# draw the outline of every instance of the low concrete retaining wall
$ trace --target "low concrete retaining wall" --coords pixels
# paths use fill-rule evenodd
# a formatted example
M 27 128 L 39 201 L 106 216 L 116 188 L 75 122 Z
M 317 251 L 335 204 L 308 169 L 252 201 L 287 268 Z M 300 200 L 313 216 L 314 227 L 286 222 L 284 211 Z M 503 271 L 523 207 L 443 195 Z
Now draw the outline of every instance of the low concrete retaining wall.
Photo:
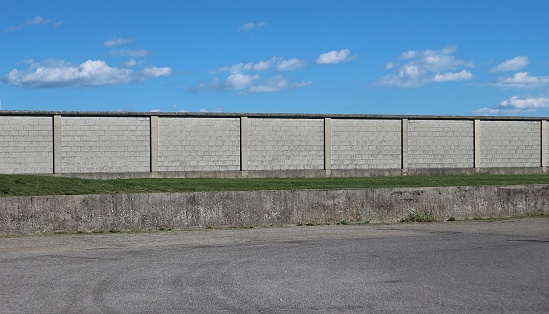
M 521 186 L 445 187 L 325 190 L 203 192 L 112 195 L 43 196 L 27 197 L 0 197 L 0 234 L 5 236 L 27 234 L 65 232 L 99 232 L 162 229 L 222 227 L 245 227 L 278 226 L 302 224 L 332 224 L 344 221 L 351 223 L 363 223 L 396 222 L 415 212 L 433 214 L 439 221 L 454 217 L 458 219 L 491 218 L 549 214 L 549 185 L 528 185 Z

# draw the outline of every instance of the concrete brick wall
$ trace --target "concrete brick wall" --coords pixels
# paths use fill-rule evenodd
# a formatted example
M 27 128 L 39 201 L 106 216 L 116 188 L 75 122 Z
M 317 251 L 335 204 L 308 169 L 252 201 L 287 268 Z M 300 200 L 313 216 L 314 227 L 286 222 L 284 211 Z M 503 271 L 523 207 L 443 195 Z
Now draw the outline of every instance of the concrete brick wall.
M 117 177 L 202 176 L 227 177 L 250 176 L 337 176 L 498 173 L 547 173 L 549 162 L 549 123 L 546 118 L 405 116 L 371 115 L 307 115 L 207 113 L 138 113 L 14 112 L 0 111 L 0 173 L 56 174 L 85 176 L 97 178 Z
M 370 120 L 348 119 L 332 119 L 332 129 L 331 143 L 332 151 L 331 156 L 332 158 L 331 163 L 332 169 L 397 169 L 401 167 L 401 120 Z
M 148 117 L 63 117 L 62 122 L 62 173 L 107 172 L 145 172 L 150 171 L 150 122 Z
M 410 169 L 433 168 L 470 168 L 474 166 L 474 121 L 416 120 L 409 120 L 408 125 L 408 165 Z
M 249 133 L 248 146 L 248 170 L 281 170 L 310 169 L 324 169 L 324 123 L 323 119 L 291 119 L 269 118 L 250 118 L 248 129 Z
M 7 174 L 32 174 L 53 173 L 53 132 L 52 117 L 14 116 L 0 116 L 0 173 Z
M 159 118 L 158 127 L 158 171 L 217 171 L 240 170 L 240 120 L 236 118 L 180 118 L 167 117 Z
M 480 126 L 480 158 L 481 167 L 540 167 L 541 148 L 540 135 L 541 125 L 539 121 L 481 121 Z

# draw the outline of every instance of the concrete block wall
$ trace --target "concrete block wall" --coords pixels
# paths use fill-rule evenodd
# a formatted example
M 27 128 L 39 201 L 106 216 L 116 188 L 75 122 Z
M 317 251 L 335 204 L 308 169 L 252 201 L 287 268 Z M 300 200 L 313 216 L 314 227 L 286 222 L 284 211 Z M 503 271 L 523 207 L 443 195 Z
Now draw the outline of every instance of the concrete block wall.
M 538 121 L 481 121 L 480 126 L 480 167 L 540 167 L 541 145 L 541 123 Z
M 430 168 L 472 168 L 474 164 L 474 121 L 468 121 L 423 120 L 410 120 L 408 123 L 408 167 L 413 169 Z
M 14 112 L 0 111 L 0 173 L 58 174 L 95 177 L 202 176 L 338 176 L 371 175 L 487 173 L 547 173 L 549 161 L 549 123 L 548 118 L 349 115 L 260 114 L 212 113 L 160 113 Z
M 240 170 L 240 120 L 236 118 L 188 118 L 160 117 L 158 121 L 158 171 L 217 171 Z
M 11 174 L 32 174 L 53 173 L 53 134 L 52 117 L 44 116 L 0 116 L 0 173 Z
M 331 169 L 399 169 L 401 165 L 401 120 L 371 120 L 349 119 L 331 119 Z
M 324 119 L 292 119 L 270 118 L 250 118 L 248 128 L 248 170 L 295 170 L 324 169 Z
M 111 172 L 150 172 L 150 139 L 149 118 L 143 117 L 66 117 L 61 120 L 62 173 Z

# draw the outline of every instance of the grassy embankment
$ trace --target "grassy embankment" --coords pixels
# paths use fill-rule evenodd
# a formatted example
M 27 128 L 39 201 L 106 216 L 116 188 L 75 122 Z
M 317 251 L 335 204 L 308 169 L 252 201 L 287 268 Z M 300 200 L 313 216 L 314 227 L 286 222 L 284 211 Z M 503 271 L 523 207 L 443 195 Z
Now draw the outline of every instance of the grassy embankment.
M 549 175 L 481 175 L 385 177 L 335 178 L 248 178 L 226 179 L 130 179 L 95 180 L 46 176 L 18 175 L 0 175 L 0 197 L 5 196 L 69 195 L 92 194 L 118 194 L 171 192 L 212 191 L 269 190 L 316 189 L 380 188 L 387 187 L 416 187 L 449 186 L 511 185 L 534 184 L 549 184 Z

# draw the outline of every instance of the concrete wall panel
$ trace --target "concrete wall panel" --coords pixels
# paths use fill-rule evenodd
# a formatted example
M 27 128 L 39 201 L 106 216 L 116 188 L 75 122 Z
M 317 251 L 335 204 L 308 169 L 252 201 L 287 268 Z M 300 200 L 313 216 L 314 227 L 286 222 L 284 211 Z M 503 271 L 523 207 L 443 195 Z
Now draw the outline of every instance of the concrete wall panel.
M 401 167 L 401 120 L 370 120 L 348 119 L 332 119 L 332 135 L 331 140 L 332 154 L 332 169 L 397 169 Z
M 473 121 L 454 121 L 432 120 L 409 120 L 408 125 L 408 165 L 410 169 L 435 168 L 472 168 L 474 165 L 474 136 Z
M 240 122 L 238 118 L 159 118 L 158 171 L 217 171 L 240 170 Z
M 145 172 L 150 171 L 150 121 L 148 117 L 62 117 L 62 173 L 107 172 Z
M 541 149 L 541 123 L 538 121 L 481 121 L 480 126 L 480 151 L 481 167 L 540 167 Z
M 0 173 L 7 174 L 32 174 L 53 173 L 53 126 L 52 117 L 14 116 L 0 116 Z
M 269 118 L 249 118 L 248 159 L 248 170 L 287 170 L 304 169 L 311 170 L 324 168 L 324 119 L 291 119 Z

